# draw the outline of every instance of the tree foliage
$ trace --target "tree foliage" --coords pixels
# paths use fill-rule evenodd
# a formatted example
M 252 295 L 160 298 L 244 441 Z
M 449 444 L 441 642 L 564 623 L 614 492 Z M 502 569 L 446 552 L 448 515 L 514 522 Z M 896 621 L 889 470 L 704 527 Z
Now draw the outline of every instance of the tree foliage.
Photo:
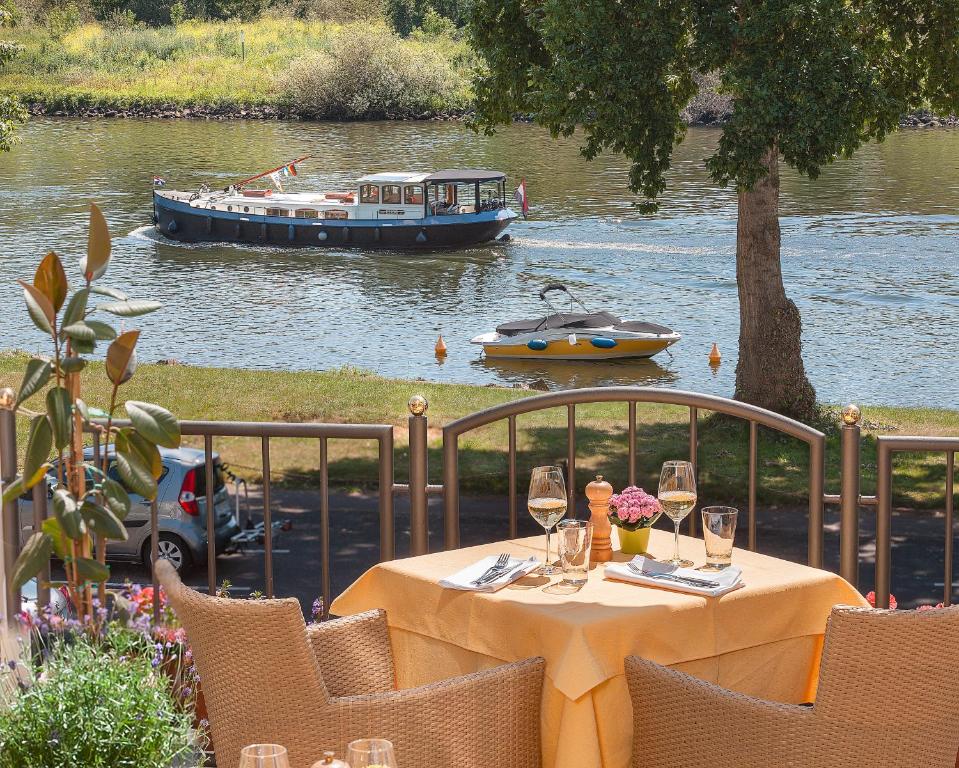
M 607 149 L 624 154 L 630 161 L 630 187 L 652 201 L 663 189 L 674 146 L 683 138 L 685 127 L 679 115 L 695 91 L 694 71 L 721 71 L 721 91 L 734 97 L 734 112 L 723 128 L 718 148 L 707 164 L 714 181 L 748 190 L 766 171 L 762 158 L 777 143 L 785 163 L 814 178 L 823 166 L 894 129 L 903 113 L 926 105 L 940 111 L 959 111 L 959 0 L 778 0 L 734 2 L 730 0 L 591 0 L 475 0 L 470 25 L 473 42 L 487 62 L 476 78 L 477 125 L 489 130 L 519 113 L 530 114 L 557 137 L 583 128 L 583 153 L 588 159 Z
M 407 36 L 415 29 L 430 25 L 432 17 L 438 17 L 447 20 L 457 27 L 463 27 L 469 19 L 473 0 L 385 0 L 385 14 L 390 25 L 399 35 Z
M 0 152 L 8 151 L 16 141 L 15 130 L 18 124 L 24 122 L 27 116 L 25 111 L 16 99 L 8 96 L 0 95 Z M 9 41 L 0 40 L 0 68 L 16 55 L 21 47 Z M 5 8 L 0 5 L 0 27 L 6 26 L 13 23 L 13 14 Z

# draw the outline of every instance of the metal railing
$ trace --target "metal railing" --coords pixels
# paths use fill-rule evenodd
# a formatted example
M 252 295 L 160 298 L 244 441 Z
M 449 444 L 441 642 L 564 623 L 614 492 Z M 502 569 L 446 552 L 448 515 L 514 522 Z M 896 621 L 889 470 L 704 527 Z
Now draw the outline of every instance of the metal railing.
M 453 421 L 443 426 L 443 483 L 435 486 L 428 481 L 428 403 L 420 395 L 409 399 L 409 481 L 405 485 L 394 481 L 394 426 L 388 425 L 189 421 L 180 422 L 182 435 L 203 437 L 206 479 L 208 591 L 216 592 L 216 569 L 213 464 L 214 438 L 260 438 L 263 480 L 265 595 L 273 596 L 273 560 L 270 440 L 280 438 L 317 439 L 318 445 L 323 605 L 329 606 L 332 595 L 330 576 L 329 439 L 377 440 L 378 457 L 378 503 L 381 561 L 395 557 L 394 495 L 410 495 L 410 553 L 417 556 L 429 552 L 428 496 L 442 494 L 444 540 L 447 550 L 460 546 L 459 443 L 461 436 L 477 428 L 505 420 L 508 428 L 508 537 L 518 536 L 517 456 L 518 452 L 517 417 L 552 408 L 566 408 L 566 460 L 570 510 L 575 510 L 576 482 L 576 406 L 600 403 L 622 403 L 627 406 L 628 482 L 634 485 L 637 471 L 637 404 L 649 403 L 687 407 L 689 457 L 697 471 L 699 462 L 699 415 L 704 410 L 740 419 L 748 424 L 748 458 L 747 547 L 756 549 L 759 427 L 764 427 L 805 442 L 809 449 L 807 560 L 813 567 L 823 567 L 824 505 L 840 506 L 840 574 L 856 587 L 859 574 L 859 512 L 862 507 L 877 508 L 876 588 L 877 606 L 888 606 L 891 581 L 892 454 L 904 451 L 945 452 L 947 464 L 946 478 L 945 603 L 951 602 L 955 454 L 959 449 L 959 438 L 877 437 L 878 459 L 877 495 L 861 495 L 860 412 L 854 405 L 843 408 L 840 436 L 840 494 L 825 494 L 825 435 L 820 431 L 776 413 L 730 399 L 676 390 L 636 387 L 606 387 L 555 392 L 518 399 Z M 2 506 L 5 605 L 20 605 L 19 589 L 14 591 L 10 577 L 19 547 L 19 521 L 16 499 Z M 16 478 L 16 432 L 11 398 L 0 391 L 0 478 L 5 486 Z M 34 490 L 34 524 L 38 529 L 46 515 L 46 489 L 41 485 Z M 154 561 L 158 555 L 157 502 L 151 506 L 151 544 Z M 695 534 L 695 521 L 690 515 L 690 532 Z M 97 456 L 102 447 L 94 440 L 94 451 Z

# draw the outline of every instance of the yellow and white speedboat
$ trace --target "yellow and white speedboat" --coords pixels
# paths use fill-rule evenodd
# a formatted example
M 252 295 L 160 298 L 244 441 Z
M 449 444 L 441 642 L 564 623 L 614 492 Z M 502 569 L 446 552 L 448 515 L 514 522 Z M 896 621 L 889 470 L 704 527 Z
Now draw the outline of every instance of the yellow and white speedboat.
M 579 360 L 604 360 L 624 358 L 649 358 L 680 340 L 681 335 L 667 327 L 653 323 L 640 321 L 625 321 L 608 312 L 591 312 L 562 285 L 552 284 L 543 289 L 539 295 L 553 313 L 544 317 L 505 323 L 497 327 L 495 331 L 476 336 L 470 343 L 481 345 L 487 358 Z M 570 312 L 557 312 L 546 296 L 551 292 L 563 292 L 569 296 Z M 572 312 L 577 304 L 583 312 Z

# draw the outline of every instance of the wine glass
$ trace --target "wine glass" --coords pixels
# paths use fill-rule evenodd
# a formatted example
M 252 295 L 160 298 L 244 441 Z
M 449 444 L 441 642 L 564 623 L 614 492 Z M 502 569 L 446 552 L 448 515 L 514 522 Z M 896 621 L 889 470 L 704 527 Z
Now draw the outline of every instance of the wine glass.
M 393 745 L 388 739 L 360 739 L 350 742 L 347 746 L 347 761 L 351 768 L 397 768 Z
M 543 466 L 534 468 L 531 476 L 528 500 L 528 508 L 531 515 L 546 531 L 546 557 L 543 565 L 538 569 L 538 573 L 545 575 L 554 575 L 561 570 L 551 563 L 550 554 L 550 530 L 565 516 L 567 509 L 567 500 L 565 483 L 561 468 L 557 466 Z
M 252 744 L 241 749 L 240 768 L 290 768 L 287 749 L 281 745 L 271 744 Z
M 658 497 L 665 514 L 671 518 L 674 524 L 674 553 L 670 563 L 677 567 L 688 567 L 693 565 L 692 561 L 681 559 L 679 551 L 679 531 L 680 523 L 695 507 L 697 499 L 695 474 L 691 463 L 687 461 L 668 461 L 663 464 L 659 486 Z

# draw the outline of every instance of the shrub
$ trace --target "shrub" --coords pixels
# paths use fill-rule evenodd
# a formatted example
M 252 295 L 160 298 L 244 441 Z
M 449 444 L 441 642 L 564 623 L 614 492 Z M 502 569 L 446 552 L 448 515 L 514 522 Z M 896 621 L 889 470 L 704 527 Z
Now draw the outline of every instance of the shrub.
M 178 709 L 164 677 L 154 673 L 150 661 L 139 655 L 123 657 L 78 636 L 75 642 L 57 646 L 46 665 L 44 676 L 17 696 L 8 710 L 0 711 L 0 768 L 113 768 L 117 766 L 136 766 L 140 768 L 168 768 L 175 761 L 193 753 L 190 716 Z
M 421 117 L 444 111 L 454 104 L 456 92 L 462 85 L 462 79 L 450 66 L 447 59 L 416 44 L 402 41 L 389 31 L 383 29 L 372 32 L 361 31 L 338 38 L 329 53 L 316 52 L 292 61 L 287 81 L 289 100 L 298 113 L 306 117 L 337 119 L 380 119 Z

